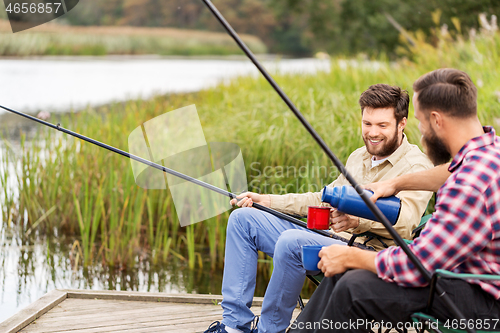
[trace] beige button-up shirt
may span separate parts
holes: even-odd
[[[372,167],[371,161],[372,157],[364,146],[354,151],[349,157],[345,167],[358,183],[362,185],[394,178],[399,176],[432,168],[433,165],[426,155],[415,145],[410,144],[405,135],[402,143],[393,154],[378,166]],[[417,227],[431,197],[433,193],[424,191],[402,191],[397,195],[401,200],[401,207],[400,214],[394,228],[403,238],[410,239],[412,230]],[[300,194],[271,195],[271,208],[287,213],[293,214],[306,215],[308,206],[315,206],[321,203],[322,192],[311,192]],[[348,239],[355,233],[369,231],[387,239],[385,243],[390,246],[395,244],[390,235],[382,223],[361,218],[359,227],[337,234]],[[350,185],[345,177],[341,175],[329,185],[333,187],[338,186]],[[374,239],[366,243],[378,251],[384,248],[380,241]],[[362,243],[365,241],[365,237],[359,237],[355,240]]]

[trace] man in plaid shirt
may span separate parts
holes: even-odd
[[[372,200],[407,190],[419,190],[438,191],[435,212],[422,233],[409,247],[427,270],[432,273],[437,269],[444,269],[459,273],[486,274],[500,275],[500,140],[492,127],[482,127],[477,116],[477,90],[467,74],[456,69],[439,69],[424,75],[414,83],[414,107],[424,145],[429,157],[437,167],[433,169],[366,186],[374,192]],[[323,248],[320,254],[321,260],[318,266],[327,277],[313,295],[305,309],[293,324],[291,332],[368,332],[370,320],[395,327],[409,321],[412,313],[424,310],[429,293],[428,283],[400,247],[391,247],[378,253],[353,248],[333,246]],[[440,284],[468,320],[472,320],[477,329],[500,331],[500,322],[490,321],[500,319],[500,281],[450,280],[441,280]],[[439,298],[435,298],[431,312],[443,324],[454,316]],[[453,157],[452,163],[446,163]]]

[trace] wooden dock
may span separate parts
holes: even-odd
[[[213,321],[222,320],[222,309],[218,303],[222,301],[222,295],[172,294],[136,292],[108,291],[69,290],[54,290],[18,313],[0,324],[0,332],[5,333],[94,333],[110,332],[117,333],[184,332],[188,333],[205,331]],[[256,315],[260,314],[262,298],[254,298],[252,310]],[[295,309],[293,319],[299,314],[300,310]]]

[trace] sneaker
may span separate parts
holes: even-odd
[[[214,321],[204,333],[212,333],[210,332],[217,333],[227,333],[226,328],[225,330],[225,325],[219,322],[220,321]]]
[[[258,333],[258,330],[257,325],[259,321],[260,317],[259,316],[255,316],[252,324],[252,330],[251,328],[250,333]]]

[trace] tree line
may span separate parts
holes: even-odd
[[[500,14],[500,0],[494,0],[308,0],[213,0],[213,2],[237,32],[256,35],[262,39],[272,53],[280,53],[298,56],[310,55],[319,51],[335,54],[353,55],[361,52],[371,55],[384,53],[391,57],[395,55],[395,50],[402,42],[399,29],[410,31],[422,30],[426,34],[437,25],[433,20],[433,13],[439,10],[441,14],[439,24],[447,24],[450,30],[462,29],[463,33],[467,34],[468,28],[478,27],[478,17],[479,13]],[[170,27],[219,31],[223,31],[220,25],[200,0],[82,0],[75,9],[66,15],[67,23],[75,25],[120,25],[154,27]]]

